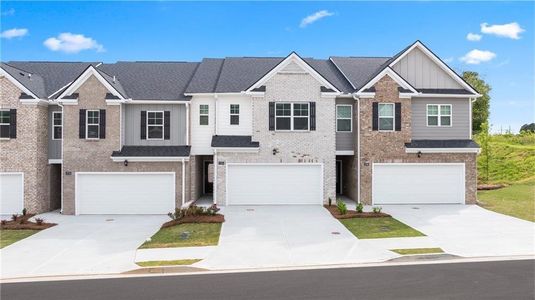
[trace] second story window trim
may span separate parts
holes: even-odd
[[[340,105],[336,105],[336,131],[339,132],[352,132],[352,105],[348,104],[338,104]]]
[[[275,131],[310,131],[310,102],[275,102]]]
[[[164,111],[147,111],[147,122],[146,124],[147,140],[164,140]]]
[[[62,138],[63,124],[62,112],[60,111],[54,111],[56,112],[52,112],[52,140],[61,140]]]
[[[428,127],[452,127],[452,104],[427,104],[426,109],[426,123]]]
[[[378,129],[379,131],[388,132],[395,131],[395,104],[393,103],[379,103],[378,106]]]
[[[230,104],[230,125],[239,125],[240,119],[240,105],[238,104]]]
[[[209,125],[209,105],[207,104],[200,104],[199,107],[199,125],[203,126],[208,125]]]
[[[100,138],[100,111],[98,110],[87,110],[86,113],[86,139],[91,140],[96,140]]]
[[[10,110],[0,109],[0,139],[10,139],[10,128],[11,124],[10,115]]]

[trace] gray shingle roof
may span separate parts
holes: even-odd
[[[480,148],[478,144],[472,140],[462,140],[456,139],[458,140],[412,140],[411,143],[406,143],[405,146],[407,148]]]
[[[359,89],[367,83],[371,79],[376,75],[377,70],[381,69],[390,59],[386,57],[330,57],[331,61],[335,63],[335,64],[340,70],[348,79],[355,88],[355,91]]]
[[[259,142],[253,142],[251,136],[242,136],[220,135],[216,135],[212,137],[211,145],[212,147],[221,148],[259,148]]]
[[[324,60],[309,58],[303,58],[314,70],[320,74],[340,91],[346,93],[351,93],[353,90],[351,84],[330,60]]]
[[[120,151],[113,151],[112,157],[185,157],[189,156],[191,147],[189,146],[123,146]]]
[[[3,63],[2,62],[1,66],[5,71],[21,84],[24,86],[39,98],[46,97],[45,94],[46,94],[45,85],[43,78],[37,74],[31,74],[31,73],[13,66],[9,64]]]
[[[213,93],[215,89],[221,70],[224,59],[205,58],[203,59],[188,86],[185,93]]]
[[[283,57],[273,58],[241,57],[231,57],[225,59],[221,69],[218,81],[215,88],[215,92],[221,93],[232,92],[240,92],[246,90],[260,79],[284,59]]]

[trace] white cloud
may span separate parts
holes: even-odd
[[[0,32],[0,37],[3,38],[9,39],[18,37],[22,37],[28,34],[28,29],[24,28],[15,28],[7,30],[6,30],[1,33]]]
[[[9,9],[5,11],[4,11],[0,14],[3,16],[11,16],[15,14],[15,9],[11,8],[12,9]]]
[[[301,20],[300,27],[303,28],[321,19],[327,17],[332,16],[335,14],[326,10],[320,10],[322,11],[318,11],[313,14],[306,17]]]
[[[495,58],[496,54],[490,51],[484,50],[473,49],[462,57],[459,59],[467,64],[479,64],[482,62],[486,62],[491,60]]]
[[[481,32],[486,34],[495,35],[501,37],[505,37],[513,39],[520,39],[520,34],[526,30],[522,29],[519,24],[515,22],[499,25],[490,25],[487,23],[481,23]]]
[[[466,37],[467,40],[470,41],[480,41],[482,37],[482,35],[472,33],[468,33]]]
[[[93,49],[100,53],[105,51],[104,47],[95,40],[82,34],[65,33],[61,33],[56,37],[51,37],[44,41],[44,45],[49,49],[53,51],[59,51],[67,53],[77,53],[84,50],[88,50]]]

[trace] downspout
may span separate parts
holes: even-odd
[[[60,214],[63,214],[64,200],[64,149],[64,129],[65,125],[64,122],[65,118],[64,113],[64,105],[63,105],[58,101],[59,102],[55,102],[61,107],[62,117],[62,129],[61,150],[61,179],[61,201]]]
[[[182,197],[181,201],[182,203],[181,207],[183,207],[185,203],[185,160],[186,159],[182,158]]]
[[[217,151],[218,150],[214,149],[214,157],[213,161],[214,167],[213,166],[214,170],[213,189],[213,204],[217,204],[217,180],[218,166],[217,155]]]
[[[356,94],[353,94],[353,99],[357,101],[357,163],[358,161],[357,168],[357,176],[358,180],[357,193],[357,203],[361,203],[361,155],[360,153],[361,149],[360,144],[361,140],[360,135],[360,100]]]

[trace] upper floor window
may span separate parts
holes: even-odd
[[[452,104],[427,104],[427,126],[451,126],[452,122],[451,118],[452,118]]]
[[[230,107],[230,125],[239,125],[239,120],[240,108],[239,104],[231,104]]]
[[[309,107],[309,103],[276,103],[275,110],[275,130],[281,130],[304,131],[309,130],[310,113]]]
[[[86,139],[99,139],[100,137],[100,111],[98,110],[87,110],[86,113]]]
[[[53,112],[52,115],[52,139],[55,140],[61,140],[62,138],[62,127],[63,127],[62,123],[63,123],[62,117],[62,113],[63,112],[59,111],[57,112]]]
[[[162,111],[148,111],[147,114],[147,139],[149,139],[160,140],[164,138],[164,112]]]
[[[10,138],[10,124],[11,126],[10,117],[10,110],[0,110],[0,138]]]
[[[202,125],[209,125],[209,105],[205,104],[201,104],[199,107],[199,124]]]
[[[352,130],[352,106],[350,105],[337,105],[336,108],[336,128],[337,132],[351,132]]]
[[[379,124],[378,129],[381,131],[394,131],[395,117],[395,108],[394,103],[379,103],[378,106],[378,116]]]

